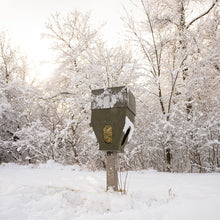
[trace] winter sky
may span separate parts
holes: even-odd
[[[27,56],[37,63],[40,61],[47,60],[51,53],[49,50],[49,44],[47,40],[41,39],[41,35],[45,30],[45,23],[51,14],[58,12],[65,13],[76,9],[83,12],[91,11],[94,25],[98,25],[107,22],[107,24],[104,30],[104,38],[108,41],[109,45],[116,43],[119,38],[119,33],[123,26],[123,24],[120,18],[123,10],[121,5],[127,5],[130,0],[18,0],[0,0],[1,4],[0,11],[0,31],[8,31],[11,37],[12,42],[20,46],[21,51],[25,52]],[[48,68],[47,64],[44,68]]]

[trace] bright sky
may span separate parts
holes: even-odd
[[[120,18],[123,10],[121,5],[127,5],[130,0],[0,0],[0,31],[7,30],[11,36],[13,42],[20,46],[21,50],[25,52],[36,64],[39,72],[51,71],[51,67],[48,62],[47,62],[51,54],[49,51],[49,43],[46,39],[41,40],[41,35],[45,30],[45,23],[50,15],[56,12],[68,12],[76,9],[83,12],[91,10],[94,23],[96,25],[106,22],[108,22],[104,30],[104,38],[108,41],[109,45],[116,43],[119,38],[119,32],[124,27]]]

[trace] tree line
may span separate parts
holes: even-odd
[[[91,89],[107,87],[126,85],[135,93],[137,105],[137,112],[134,135],[125,149],[125,153],[120,155],[120,169],[144,169],[151,168],[161,171],[184,172],[207,172],[220,170],[220,88],[219,51],[220,47],[219,22],[219,1],[168,0],[148,1],[140,0],[133,5],[134,10],[137,6],[138,16],[125,9],[123,20],[127,30],[125,36],[125,43],[111,48],[107,47],[101,36],[102,27],[94,28],[91,23],[91,14],[74,11],[64,15],[57,13],[51,16],[46,23],[47,32],[42,36],[51,40],[51,48],[54,52],[54,60],[57,66],[51,79],[41,83],[36,80],[27,80],[30,73],[27,60],[21,54],[18,49],[13,47],[6,33],[2,32],[0,36],[0,162],[33,163],[40,163],[51,159],[64,164],[76,164],[84,165],[91,169],[100,169],[105,168],[105,154],[99,151],[96,139],[90,126],[90,117]]]

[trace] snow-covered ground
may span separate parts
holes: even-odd
[[[154,171],[149,171],[129,172],[128,179],[128,193],[124,195],[114,192],[105,192],[106,176],[105,171],[93,172],[74,166],[62,166],[51,161],[46,164],[37,166],[20,166],[12,164],[6,164],[0,165],[0,220],[34,220],[38,219],[43,220],[67,220],[71,219],[92,220],[114,220],[118,219],[123,220],[201,220],[220,220],[220,173],[204,174],[183,174],[161,173]]]

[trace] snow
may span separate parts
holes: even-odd
[[[38,165],[21,166],[13,164],[4,164],[0,166],[0,220],[24,220],[28,219],[32,220],[41,219],[66,220],[70,219],[93,220],[131,219],[142,220],[208,220],[220,220],[220,173],[202,174],[188,174],[160,173],[152,170],[144,171],[136,171],[129,172],[128,183],[128,191],[126,195],[117,192],[105,191],[106,172],[100,171],[92,172],[77,166],[63,166],[50,161],[46,164]]]
[[[122,87],[121,91],[113,93],[113,92],[110,88],[104,89],[102,93],[99,95],[92,95],[92,109],[105,109],[112,108],[114,107],[116,103],[127,103],[127,97],[125,92],[127,91],[127,87]]]

